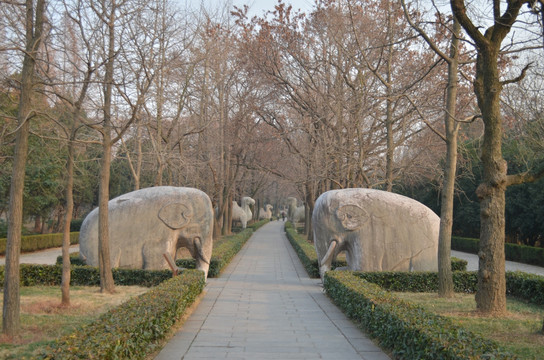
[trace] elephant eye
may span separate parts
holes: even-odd
[[[351,214],[348,214],[346,215],[348,219],[351,219],[352,218]]]

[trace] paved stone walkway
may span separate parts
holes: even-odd
[[[353,359],[379,360],[391,359],[377,347],[336,308],[322,291],[319,280],[309,278],[283,231],[284,222],[276,221],[267,224],[256,232],[219,278],[209,279],[205,289],[206,293],[195,311],[184,324],[182,329],[170,340],[155,359],[159,360],[182,359],[322,359],[346,360]]]
[[[505,261],[505,271],[520,271],[539,275],[544,276],[544,268],[542,267],[532,265],[509,261]],[[478,255],[451,250],[451,256],[466,260],[467,262],[467,271],[478,271],[479,263]]]
[[[30,253],[25,253],[20,255],[20,263],[33,264],[42,264],[51,265],[56,263],[57,257],[62,255],[62,248],[53,248]],[[72,245],[70,248],[70,253],[79,251],[79,245]],[[0,265],[5,265],[5,256],[0,256]]]

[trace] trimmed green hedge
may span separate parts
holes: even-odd
[[[79,252],[72,252],[69,257],[70,259],[70,264],[73,265],[78,265],[82,266],[86,265],[84,261],[79,256]],[[62,255],[59,255],[56,260],[56,264],[58,265],[62,265]]]
[[[358,277],[366,281],[371,282],[389,291],[406,292],[438,292],[438,274],[435,272],[353,272],[354,276]],[[519,272],[506,272],[506,291],[508,296],[512,296],[537,305],[544,305],[544,276],[524,273]],[[477,272],[472,272],[461,271],[452,273],[455,292],[474,293],[477,291]]]
[[[391,351],[396,359],[517,359],[514,355],[506,353],[496,342],[483,338],[463,328],[452,323],[449,319],[429,312],[422,308],[399,299],[377,285],[369,282],[347,271],[326,272],[324,283],[327,293],[339,307],[367,333],[372,337],[377,339],[382,347]]]
[[[438,272],[354,272],[354,276],[358,277],[367,281],[375,284],[389,291],[408,292],[438,292]],[[452,273],[455,292],[472,293],[476,293],[477,281],[477,272],[456,271]]]
[[[316,251],[314,245],[308,242],[305,237],[297,233],[290,222],[286,222],[285,227],[286,235],[306,270],[308,274],[311,278],[316,278],[320,277],[319,273],[319,269]],[[451,261],[452,265],[452,271],[466,271],[467,261],[455,258],[452,257]],[[332,268],[347,266],[347,262],[340,260],[333,263]]]
[[[53,286],[60,286],[62,277],[62,265],[50,265],[20,264],[20,286],[34,286],[38,285]],[[172,277],[172,272],[169,270],[161,270],[155,271],[136,269],[124,269],[116,268],[112,270],[115,285],[137,285],[150,287],[155,286]],[[99,269],[97,267],[83,266],[71,266],[71,285],[92,286],[98,286],[100,283]],[[0,266],[0,285],[3,286],[4,280],[4,266]]]
[[[540,305],[544,305],[544,276],[540,276],[538,275],[525,273],[517,271],[518,272],[506,272],[506,286],[507,295],[522,299],[528,302]]]
[[[43,353],[43,359],[143,359],[158,348],[157,341],[165,337],[173,325],[184,313],[202,291],[205,283],[203,272],[188,270],[141,295],[130,300],[100,316],[97,320],[73,333],[58,340]]]
[[[506,260],[544,267],[544,248],[513,244],[511,243],[505,243],[505,256]],[[458,237],[452,237],[451,244],[453,250],[461,251],[476,254],[479,252],[479,239]]]
[[[286,235],[302,263],[309,277],[314,278],[320,278],[318,263],[315,247],[299,235],[290,222],[286,222],[285,227]]]
[[[21,252],[31,252],[51,248],[58,247],[62,247],[63,237],[63,233],[56,233],[54,234],[47,234],[33,235],[23,236],[21,240]],[[0,238],[0,255],[5,255],[6,250],[7,238]],[[79,239],[79,232],[70,232],[70,244],[77,244]]]
[[[466,271],[467,269],[468,262],[465,260],[454,257],[451,257],[451,263],[452,271]]]

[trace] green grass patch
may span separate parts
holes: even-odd
[[[394,292],[396,297],[421,306],[431,312],[450,318],[454,324],[457,324],[470,331],[483,337],[489,338],[497,342],[505,349],[523,359],[544,359],[544,335],[541,331],[544,314],[544,309],[540,306],[513,299],[507,299],[507,315],[499,317],[482,317],[477,313],[474,295],[456,293],[453,298],[439,298],[436,293],[424,293]]]

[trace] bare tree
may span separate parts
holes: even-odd
[[[485,126],[481,157],[483,168],[483,179],[477,190],[477,194],[480,201],[480,241],[478,283],[476,301],[478,310],[486,314],[500,314],[506,311],[505,255],[504,251],[505,233],[505,220],[504,216],[506,187],[532,180],[543,174],[528,173],[515,175],[507,175],[507,165],[502,155],[502,146],[503,128],[501,114],[500,98],[503,87],[523,78],[528,68],[528,64],[515,79],[501,80],[500,67],[501,49],[503,42],[521,17],[529,21],[528,14],[520,13],[523,5],[527,5],[529,10],[540,8],[536,13],[540,12],[544,4],[541,0],[520,0],[508,1],[503,12],[500,0],[493,0],[491,9],[484,7],[483,10],[491,12],[491,25],[476,14],[481,10],[468,6],[464,0],[450,0],[452,11],[468,35],[473,41],[477,51],[477,59],[474,83],[474,89]],[[528,43],[526,39],[520,40],[519,46],[513,37],[509,43],[514,46],[510,51],[519,52]],[[529,24],[526,20],[522,26],[528,28]]]
[[[18,127],[16,133],[15,151],[10,190],[10,197],[8,231],[6,250],[6,257],[3,310],[3,333],[9,337],[16,336],[20,329],[19,258],[21,243],[21,235],[23,211],[22,207],[25,170],[28,148],[28,138],[31,117],[35,116],[32,101],[35,84],[35,69],[39,50],[43,35],[46,7],[46,0],[38,0],[35,4],[34,0],[26,0],[25,5],[26,14],[25,23],[25,41],[24,58],[21,76],[20,99],[17,120]]]
[[[440,49],[438,44],[420,25],[415,23],[404,1],[402,1],[404,12],[409,23],[420,35],[437,55],[448,64],[448,73],[444,116],[445,134],[439,133],[437,129],[433,129],[446,143],[446,155],[441,196],[441,204],[438,259],[439,288],[438,293],[440,297],[450,297],[454,294],[451,264],[451,234],[453,222],[453,208],[457,161],[459,121],[456,121],[459,63],[461,48],[459,43],[461,26],[454,16],[451,28],[451,37],[448,55]]]
[[[100,123],[92,126],[101,134],[102,153],[100,167],[99,194],[99,224],[98,228],[100,284],[101,291],[110,293],[114,292],[114,284],[111,266],[109,239],[108,210],[109,194],[110,168],[112,156],[112,148],[120,139],[137,117],[139,107],[143,101],[143,96],[141,92],[130,108],[133,110],[124,117],[120,114],[114,119],[112,109],[114,105],[113,92],[120,80],[116,81],[116,61],[122,48],[121,44],[121,31],[130,20],[138,16],[142,6],[137,0],[133,1],[129,0],[113,1],[101,0],[96,2],[92,1],[90,5],[91,12],[102,25],[104,45],[102,57],[104,64],[104,72],[101,79],[103,100],[101,107],[102,119]]]

